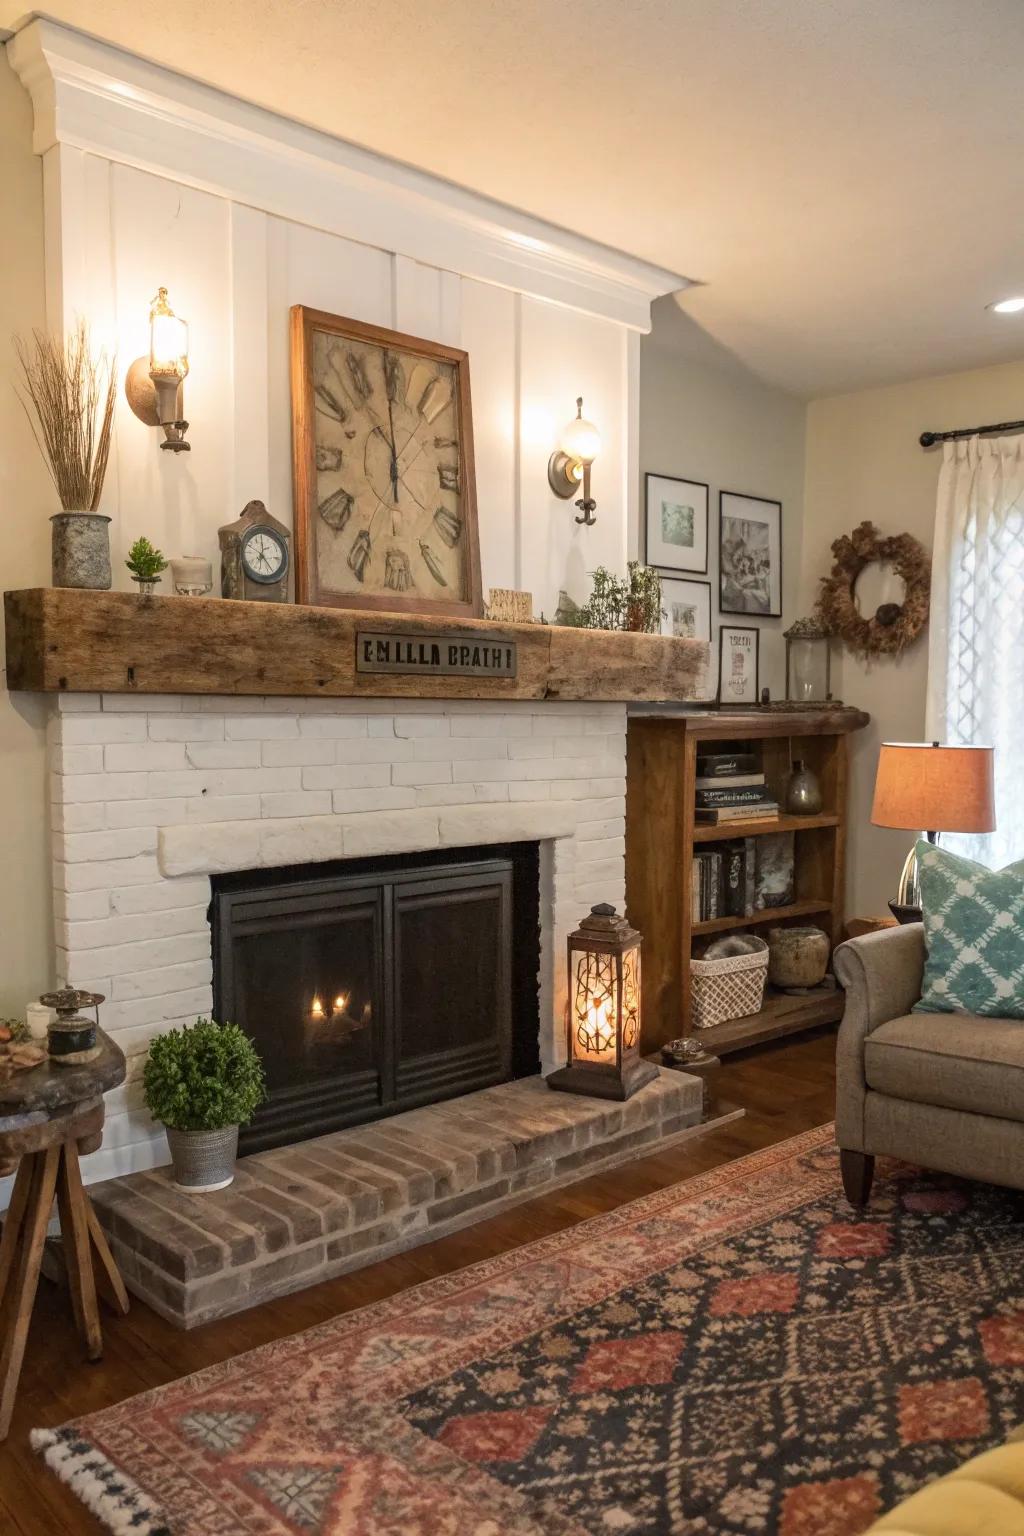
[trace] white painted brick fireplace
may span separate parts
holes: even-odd
[[[594,902],[623,904],[626,713],[624,704],[480,703],[165,696],[71,695],[56,699],[50,731],[56,944],[60,979],[106,995],[100,1022],[129,1055],[129,1081],[109,1096],[104,1148],[84,1165],[91,1181],[166,1163],[166,1140],[141,1105],[141,1066],[153,1035],[210,1011],[212,1004],[211,934],[207,916],[212,874],[320,861],[525,840],[541,843],[540,1054],[545,1073],[563,1062],[564,937]]]

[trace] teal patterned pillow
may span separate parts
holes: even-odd
[[[927,955],[921,999],[914,1011],[971,1014],[1024,1019],[1024,860],[996,872],[922,840],[917,845]]]

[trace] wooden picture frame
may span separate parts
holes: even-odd
[[[468,354],[462,350],[297,304],[290,309],[296,602],[370,611],[476,618],[483,615]]]
[[[706,575],[708,570],[710,490],[708,484],[685,478],[648,472],[644,476],[644,535],[645,563],[669,575]]]
[[[721,625],[719,632],[719,657],[717,699],[720,704],[731,706],[759,704],[759,645],[760,629],[756,627]],[[743,675],[738,672],[734,663],[726,667],[726,657],[740,654],[752,656],[752,688],[749,666]],[[738,641],[734,644],[734,637],[753,636],[753,643]]]
[[[749,617],[782,617],[782,503],[778,500],[722,490],[719,494],[719,611],[724,614],[745,615]]]

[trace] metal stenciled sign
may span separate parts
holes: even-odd
[[[399,634],[358,630],[356,637],[356,672],[366,674],[451,675],[497,678],[515,678],[517,671],[517,646],[515,641],[501,640],[485,634],[463,633],[455,636],[427,631]]]

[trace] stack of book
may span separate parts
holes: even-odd
[[[694,924],[723,919],[749,917],[760,911],[789,905],[794,899],[794,837],[792,833],[779,832],[755,837],[738,838],[695,848],[692,863],[691,912]]]
[[[748,821],[778,820],[779,807],[766,786],[764,773],[760,771],[756,756],[751,753],[720,754],[700,755],[697,760],[695,821],[698,825],[741,824]]]

